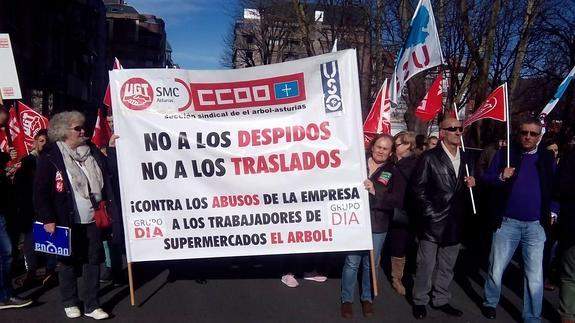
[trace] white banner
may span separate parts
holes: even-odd
[[[11,45],[9,34],[0,34],[0,95],[2,99],[21,99],[21,92],[16,68]]]
[[[117,146],[123,213],[129,262],[157,260],[358,250],[372,249],[368,197],[362,182],[367,177],[362,137],[360,97],[355,50],[346,50],[292,62],[237,70],[195,71],[171,69],[110,70],[110,80],[115,130],[120,137]]]

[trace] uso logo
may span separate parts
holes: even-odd
[[[339,76],[339,72],[338,67],[337,60],[329,62],[320,65],[320,72],[322,80],[324,99],[325,113],[331,113],[338,112],[343,110],[340,87],[341,87]]]
[[[120,92],[121,100],[127,108],[134,110],[143,110],[147,108],[152,104],[154,97],[153,89],[149,83],[145,80],[141,78],[129,78],[122,86]]]

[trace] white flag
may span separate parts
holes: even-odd
[[[575,76],[575,65],[567,76],[562,82],[559,86],[554,96],[548,103],[538,116],[542,123],[543,123],[545,118],[553,109],[565,91],[569,85],[571,81]]]
[[[413,17],[410,26],[410,30],[404,46],[398,54],[391,87],[391,102],[396,103],[403,87],[408,80],[418,73],[427,69],[443,64],[443,57],[436,26],[433,11],[429,0],[420,0]]]

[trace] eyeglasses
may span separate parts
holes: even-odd
[[[80,132],[84,130],[85,130],[84,126],[76,126],[68,129],[74,130],[78,132]]]
[[[536,137],[540,135],[540,133],[538,132],[523,130],[519,131],[520,135],[525,136],[530,135],[532,137]]]
[[[457,127],[453,127],[454,126],[450,127],[446,127],[441,129],[444,130],[451,132],[457,132],[455,131],[463,132],[463,129],[465,129],[461,126]]]

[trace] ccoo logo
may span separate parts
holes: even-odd
[[[145,80],[141,78],[129,78],[122,86],[120,92],[121,100],[127,108],[134,110],[143,110],[147,108],[152,104],[154,97],[152,86]]]

